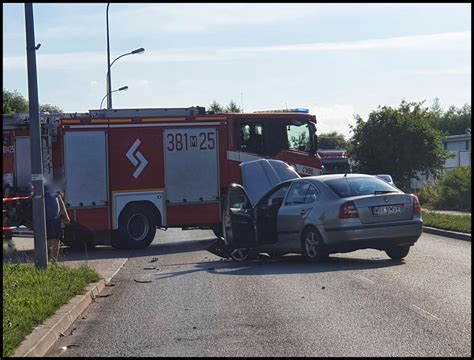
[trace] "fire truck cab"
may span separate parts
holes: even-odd
[[[247,113],[206,114],[205,107],[181,108],[91,110],[87,113],[61,114],[54,115],[42,114],[42,152],[44,173],[62,184],[67,208],[72,222],[70,229],[80,229],[90,232],[87,242],[97,243],[97,238],[90,235],[107,231],[111,245],[117,248],[145,248],[152,242],[157,228],[171,227],[213,229],[217,237],[221,235],[222,202],[231,183],[243,184],[239,163],[262,158],[278,159],[290,163],[301,176],[321,174],[321,160],[317,153],[316,117],[304,109],[283,110]],[[28,187],[31,176],[29,149],[29,121],[25,114],[4,118],[3,140],[4,182],[10,183],[19,192]],[[74,236],[68,236],[65,244],[74,245]]]

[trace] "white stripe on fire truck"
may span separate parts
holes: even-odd
[[[176,122],[178,123],[156,123],[150,124],[152,123],[142,124],[130,124],[108,125],[111,127],[118,127],[116,128],[123,127],[154,127],[175,126],[191,126],[212,125],[216,125],[216,122],[212,122],[198,123],[194,122],[180,123]]]
[[[63,127],[83,128],[107,128],[108,126],[108,124],[104,124],[88,125],[84,125],[68,124],[64,124]]]

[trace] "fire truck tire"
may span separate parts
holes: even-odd
[[[119,249],[140,249],[148,247],[154,239],[157,225],[157,220],[150,206],[138,203],[133,203],[126,206],[119,216],[119,224],[118,235],[112,243],[112,246]]]

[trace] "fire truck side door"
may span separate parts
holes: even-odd
[[[257,246],[254,222],[254,210],[243,187],[234,183],[229,189],[226,199],[226,206],[224,212],[223,226],[225,243],[234,248],[249,248]]]

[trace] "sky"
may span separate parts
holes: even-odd
[[[304,107],[317,117],[319,133],[336,131],[350,137],[355,113],[365,118],[380,106],[398,106],[401,101],[425,101],[429,107],[437,97],[443,109],[471,103],[471,3],[374,4],[248,3],[110,3],[109,20],[111,62],[119,56],[141,47],[145,48],[145,53],[121,57],[111,68],[112,90],[128,85],[128,90],[112,93],[113,108],[147,108],[209,106],[214,100],[225,105],[233,100],[247,112],[265,110]],[[106,3],[34,3],[35,42],[42,45],[36,53],[40,104],[55,104],[67,112],[84,112],[98,108],[106,92],[107,54],[106,29]],[[28,97],[24,4],[3,3],[3,88],[17,91]]]

